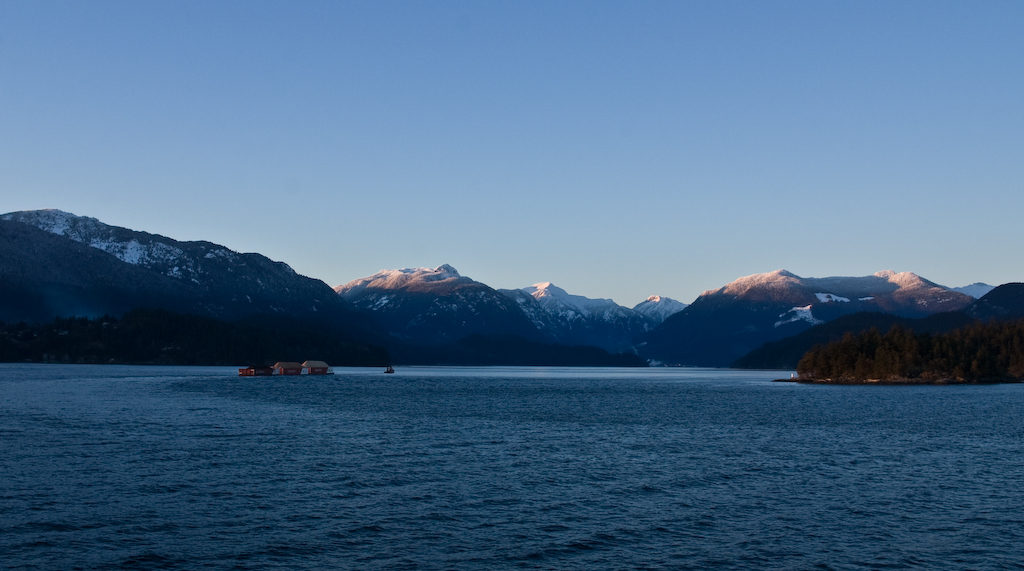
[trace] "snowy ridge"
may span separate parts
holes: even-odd
[[[754,289],[785,289],[791,286],[800,284],[803,279],[783,269],[767,273],[755,274],[739,278],[717,290],[708,290],[701,295],[707,295],[719,292],[737,296],[745,294]]]
[[[595,317],[608,321],[614,320],[623,314],[626,309],[609,299],[593,299],[571,294],[549,282],[541,282],[520,290],[535,298],[546,310],[560,314],[571,320],[581,317]]]
[[[851,277],[803,278],[785,270],[770,272],[742,277],[716,290],[707,290],[702,296],[725,294],[740,297],[756,294],[765,295],[788,293],[790,297],[801,295],[806,299],[805,303],[849,302],[853,299],[868,301],[880,295],[913,296],[925,298],[925,304],[959,303],[962,299],[959,292],[938,285],[910,272],[881,271],[869,276]]]
[[[119,228],[107,225],[94,218],[77,216],[66,211],[46,210],[15,212],[3,215],[0,219],[18,221],[38,228],[47,232],[65,237],[111,254],[126,263],[154,269],[163,269],[167,275],[181,279],[187,277],[198,283],[196,279],[197,272],[191,259],[182,249],[156,240],[144,244],[135,238],[127,239],[117,238]]]
[[[346,299],[352,299],[363,295],[368,289],[379,290],[429,290],[440,284],[462,283],[467,284],[476,282],[459,274],[456,269],[448,264],[444,264],[435,268],[408,268],[389,270],[381,270],[371,276],[357,279],[335,287],[334,291]]]
[[[933,286],[936,285],[911,272],[902,272],[898,273],[892,270],[884,270],[874,274],[875,277],[885,278],[891,283],[895,284],[900,287],[912,287]]]
[[[178,241],[167,237],[105,224],[96,219],[56,210],[14,212],[0,215],[4,228],[25,238],[27,259],[45,256],[46,272],[38,271],[32,266],[18,278],[38,290],[45,290],[43,299],[29,310],[43,315],[120,313],[134,307],[150,307],[232,320],[255,314],[322,315],[350,315],[352,310],[334,295],[328,286],[321,281],[299,275],[286,264],[273,261],[259,254],[240,254],[220,245],[203,241]]]
[[[165,237],[108,225],[94,218],[81,216],[55,209],[14,212],[2,215],[0,219],[19,222],[78,242],[108,253],[126,263],[157,271],[173,278],[202,285],[202,279],[207,270],[215,266],[245,265],[241,255],[229,249],[205,242],[181,242]],[[278,263],[287,273],[296,274],[287,264]]]
[[[80,243],[86,243],[89,236],[103,229],[109,227],[94,218],[77,216],[71,213],[53,209],[45,209],[43,210],[13,212],[0,216],[1,220],[16,221],[31,225],[50,233],[68,237]]]

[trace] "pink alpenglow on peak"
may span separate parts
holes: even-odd
[[[366,289],[392,290],[411,289],[429,289],[431,284],[474,283],[471,279],[460,275],[455,268],[447,264],[433,268],[407,268],[388,270],[381,270],[370,276],[353,280],[345,284],[334,287],[335,292],[347,299],[361,295]]]
[[[672,315],[681,311],[687,307],[687,304],[665,297],[656,295],[648,296],[648,299],[635,306],[633,310],[647,317],[656,323],[660,323]]]

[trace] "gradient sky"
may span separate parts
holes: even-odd
[[[356,2],[64,2],[0,1],[0,211],[55,208],[182,240],[209,240],[239,251],[257,251],[334,286],[385,268],[449,265],[493,287],[514,288],[548,280],[576,295],[610,298],[629,307],[656,293],[687,302],[740,276],[785,268],[801,276],[866,275],[884,269],[912,271],[946,286],[1024,281],[1024,183],[1024,2]]]

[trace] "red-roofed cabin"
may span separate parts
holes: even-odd
[[[251,366],[249,367],[239,369],[239,376],[269,376],[273,374],[273,368],[269,366]]]
[[[302,367],[307,374],[312,375],[322,375],[333,374],[333,373],[327,363],[322,361],[312,361],[308,360],[302,363]]]
[[[273,365],[273,374],[278,375],[300,375],[302,372],[302,364],[295,362],[278,362]]]

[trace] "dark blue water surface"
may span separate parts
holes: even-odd
[[[681,369],[409,368],[387,376],[376,370],[340,370],[334,377],[238,378],[234,369],[102,366],[0,365],[0,567],[14,569],[610,569],[1024,569],[1024,385],[896,387],[876,386],[812,386],[769,382],[784,373]]]

